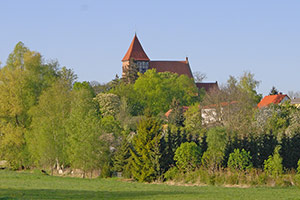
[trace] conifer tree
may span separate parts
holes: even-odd
[[[130,171],[128,161],[129,161],[130,153],[130,145],[126,138],[123,138],[122,144],[120,146],[115,153],[113,160],[113,170],[116,172],[122,172],[122,176],[124,177],[128,177],[129,179]]]
[[[130,163],[132,167],[132,174],[134,178],[141,182],[145,181],[150,182],[156,179],[160,174],[160,165],[159,161],[161,156],[160,151],[160,144],[161,134],[160,125],[158,121],[152,118],[145,118],[147,119],[142,119],[139,123],[137,131],[137,135],[134,136],[133,141],[133,150],[130,149],[131,154]]]

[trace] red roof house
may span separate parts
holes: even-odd
[[[208,93],[209,92],[220,90],[219,89],[217,81],[216,82],[208,83],[203,82],[197,83],[196,82],[196,86],[200,89],[204,88],[203,89]]]
[[[267,107],[272,104],[280,104],[290,99],[287,95],[279,94],[277,95],[270,95],[266,96],[258,103],[257,107],[260,108]]]
[[[190,78],[194,78],[193,77],[188,60],[188,59],[181,61],[151,61],[145,52],[141,44],[136,35],[135,35],[130,45],[130,46],[122,60],[123,64],[123,76],[125,75],[124,70],[127,70],[128,68],[129,63],[130,59],[134,59],[138,67],[140,72],[144,73],[146,70],[151,69],[156,69],[157,72],[169,72],[176,73],[180,75],[186,75]]]

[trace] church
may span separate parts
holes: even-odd
[[[189,78],[193,78],[193,76],[189,63],[188,58],[187,56],[185,60],[179,61],[166,61],[150,60],[143,48],[136,34],[135,35],[125,55],[122,60],[122,77],[124,77],[129,66],[129,63],[131,59],[133,59],[137,66],[140,73],[144,73],[145,72],[149,69],[156,69],[157,72],[169,72],[176,73],[180,75],[185,75],[189,77]],[[218,85],[217,82],[207,83],[206,83],[200,82],[202,83],[196,83],[196,86],[200,89],[202,88],[207,92],[213,89],[218,89]]]

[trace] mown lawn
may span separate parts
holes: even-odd
[[[300,189],[295,187],[277,188],[268,188],[264,187],[254,188],[228,188],[213,186],[174,186],[162,184],[149,184],[125,182],[115,178],[109,179],[86,179],[63,177],[54,177],[35,173],[23,172],[15,172],[3,170],[0,173],[0,199],[85,199],[173,199],[178,199],[182,200],[187,199],[253,199],[261,200],[266,199],[290,199],[288,200],[296,199],[300,200]]]

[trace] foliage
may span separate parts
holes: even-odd
[[[276,86],[273,86],[269,94],[270,95],[278,95],[279,91],[274,87]]]
[[[134,85],[134,90],[136,94],[136,97],[139,101],[144,109],[149,109],[153,114],[157,114],[161,112],[167,112],[174,98],[179,101],[183,105],[191,105],[196,99],[197,89],[192,79],[191,79],[186,76],[182,75],[180,76],[176,74],[167,72],[163,73],[157,73],[154,68],[153,70],[147,70],[144,74],[140,74]]]
[[[189,106],[188,110],[184,113],[184,119],[185,117],[184,126],[186,132],[188,141],[193,141],[197,142],[198,141],[202,141],[202,139],[204,135],[204,128],[202,124],[202,120],[200,106],[199,104],[196,104],[192,106]]]
[[[226,130],[224,128],[220,127],[214,127],[216,128],[212,128],[207,132],[207,136],[206,140],[208,145],[207,151],[203,154],[202,160],[202,164],[208,169],[213,172],[220,167],[224,157],[226,148],[227,142]]]
[[[33,107],[30,111],[32,118],[32,122],[31,126],[32,130],[27,136],[29,150],[33,157],[35,163],[39,166],[44,167],[48,167],[52,169],[56,166],[59,169],[63,165],[67,165],[66,143],[67,145],[67,133],[65,127],[67,121],[70,113],[71,96],[69,88],[65,83],[66,82],[58,81],[42,93],[39,100],[39,104]]]
[[[181,171],[186,172],[194,170],[198,167],[201,162],[201,158],[202,154],[201,149],[196,143],[192,142],[184,142],[186,143],[182,143],[179,148],[178,147],[175,153],[174,160],[176,161],[176,165]]]
[[[173,167],[171,168],[167,171],[164,173],[164,178],[167,180],[171,180],[176,179],[174,178],[180,174],[180,172],[177,167]]]
[[[178,102],[176,99],[173,99],[171,105],[171,111],[168,117],[168,120],[169,124],[172,124],[176,126],[183,126],[184,121],[185,121],[184,117],[184,113],[183,108],[184,107],[180,106],[179,100]]]
[[[141,182],[145,181],[149,182],[155,180],[160,174],[160,165],[159,161],[160,157],[160,144],[161,134],[160,125],[158,121],[152,118],[147,118],[140,121],[138,126],[137,133],[132,140],[133,150],[130,149],[131,155],[130,164],[132,167],[132,177]]]
[[[246,152],[243,148],[241,151],[239,149],[235,149],[234,152],[229,155],[228,163],[228,167],[232,169],[239,170],[245,170],[251,168],[252,166],[250,152]]]
[[[116,172],[122,172],[122,176],[125,177],[129,178],[130,176],[130,171],[128,161],[129,161],[130,153],[130,145],[126,138],[123,138],[122,143],[119,147],[114,154],[113,161],[113,170]]]
[[[82,169],[84,173],[82,177],[85,177],[85,173],[94,169],[101,168],[107,160],[108,148],[107,143],[102,137],[101,139],[102,134],[101,125],[100,119],[96,104],[93,100],[93,94],[89,88],[82,87],[81,89],[73,90],[73,98],[71,104],[71,111],[70,116],[66,125],[67,130],[68,134],[68,155],[70,160],[71,166],[77,169]]]
[[[300,160],[299,158],[297,165],[298,166],[297,169],[297,174],[300,174]]]
[[[111,115],[112,116],[116,116],[120,107],[120,99],[117,95],[108,93],[100,93],[96,96],[95,100],[98,102],[100,111],[103,116],[107,116]]]
[[[31,118],[28,112],[32,106],[36,105],[39,97],[43,90],[53,83],[58,75],[57,70],[57,63],[53,63],[43,64],[41,55],[37,52],[31,51],[20,41],[15,47],[12,53],[10,54],[4,67],[0,69],[0,152],[1,150],[0,157],[8,161],[9,165],[13,168],[28,167],[30,159],[30,157],[27,150],[25,136],[26,138],[27,131],[30,126]]]
[[[274,151],[274,152],[273,156],[269,156],[268,160],[265,160],[264,165],[264,169],[266,172],[266,173],[276,177],[277,176],[281,175],[283,172],[282,159],[279,153],[280,147],[281,146],[277,146]]]

